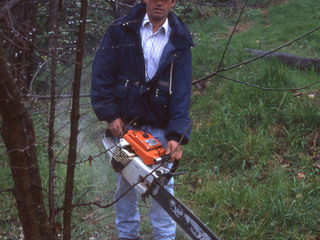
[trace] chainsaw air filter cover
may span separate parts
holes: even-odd
[[[130,145],[132,149],[143,161],[146,165],[151,165],[155,164],[155,159],[156,159],[164,155],[166,151],[162,144],[150,134],[146,133],[142,131],[138,131],[128,130],[128,131],[123,137]]]

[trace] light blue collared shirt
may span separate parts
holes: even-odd
[[[146,12],[140,31],[142,42],[142,47],[144,55],[145,65],[145,72],[146,82],[153,78],[156,73],[164,47],[168,43],[171,30],[167,18],[164,23],[158,30],[156,33],[153,33],[153,29],[152,24],[149,19],[148,15]]]

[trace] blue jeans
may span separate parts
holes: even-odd
[[[116,212],[116,224],[120,239],[121,238],[125,238],[134,239],[139,236],[139,230],[140,218],[138,206],[139,196],[138,192],[136,190],[132,189],[115,204]],[[152,201],[152,206],[149,212],[149,218],[153,227],[153,235],[155,240],[170,240],[175,239],[176,224],[173,220],[162,208],[153,198]],[[166,130],[148,126],[143,126],[139,129],[149,133],[164,145],[165,149],[167,146],[167,142],[164,136]],[[127,180],[117,173],[117,178],[118,186],[117,190],[115,194],[115,199],[117,199],[131,187]],[[165,188],[172,194],[174,194],[173,186],[174,184],[174,180],[172,177]]]

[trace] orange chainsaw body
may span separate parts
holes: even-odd
[[[134,150],[136,154],[141,157],[142,161],[147,165],[151,165],[155,164],[155,159],[156,159],[164,155],[166,151],[162,144],[150,134],[142,131],[132,130],[128,130],[128,132],[122,137],[131,145],[133,152]]]

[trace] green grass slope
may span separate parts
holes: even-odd
[[[178,178],[177,196],[190,206],[209,227],[224,239],[320,239],[320,184],[319,180],[320,162],[319,148],[320,144],[320,99],[318,85],[300,91],[266,91],[216,77],[209,80],[204,91],[195,90],[192,99],[192,109],[191,113],[194,124],[190,144],[184,148],[184,157],[180,167],[188,173]],[[252,58],[245,49],[254,49],[268,51],[292,40],[319,26],[320,6],[318,1],[308,1],[293,0],[284,2],[280,5],[269,6],[262,9],[247,7],[236,32],[232,40],[222,66],[226,67]],[[302,87],[320,80],[320,74],[311,69],[303,71],[289,67],[274,59],[267,59],[254,62],[221,74],[234,79],[261,87],[282,90]],[[213,17],[206,21],[194,23],[190,28],[194,36],[195,44],[193,56],[194,79],[199,78],[217,69],[225,46],[235,20],[226,21]],[[318,31],[280,51],[300,56],[319,59],[319,41],[320,35]]]

